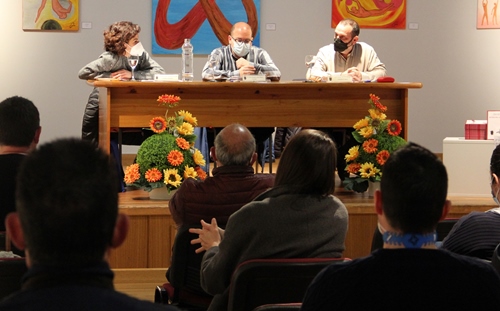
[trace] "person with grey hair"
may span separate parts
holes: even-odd
[[[222,129],[215,138],[214,145],[210,150],[210,155],[216,165],[212,172],[213,176],[207,177],[204,181],[192,179],[185,180],[169,202],[169,208],[172,216],[178,227],[185,225],[198,225],[202,219],[208,222],[214,217],[222,227],[226,224],[229,216],[258,195],[274,185],[274,174],[255,174],[252,165],[257,159],[255,138],[245,126],[238,124],[231,124]]]
[[[316,130],[307,129],[300,132],[292,138],[285,148],[277,170],[275,184],[273,188],[263,193],[237,211],[230,217],[224,230],[218,227],[217,221],[213,218],[210,223],[201,220],[201,229],[193,228],[188,231],[198,236],[190,242],[200,246],[194,252],[199,253],[205,251],[202,259],[200,277],[201,287],[208,293],[214,296],[208,310],[227,310],[231,277],[237,266],[247,260],[267,258],[341,258],[345,247],[345,240],[348,224],[348,213],[344,204],[334,195],[336,151],[335,143],[324,133]]]

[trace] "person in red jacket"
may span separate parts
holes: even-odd
[[[238,124],[230,124],[219,132],[215,139],[214,145],[210,150],[210,155],[216,164],[211,176],[202,181],[193,179],[185,180],[169,202],[170,212],[178,227],[185,225],[198,225],[202,219],[208,222],[215,217],[219,225],[224,227],[230,215],[252,200],[258,195],[274,185],[274,174],[255,174],[252,166],[257,158],[255,138],[245,126]]]

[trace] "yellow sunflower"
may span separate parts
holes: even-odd
[[[361,167],[359,171],[362,178],[368,178],[375,177],[376,174],[380,172],[380,170],[374,166],[374,164],[370,162],[369,162],[361,165]]]
[[[176,118],[174,117],[168,117],[166,121],[167,121],[167,125],[169,129],[175,129],[177,122],[176,123]]]
[[[359,155],[359,145],[357,145],[355,146],[350,148],[348,152],[349,153],[345,155],[345,160],[348,162],[355,160]]]
[[[194,168],[186,165],[185,168],[184,173],[184,177],[185,179],[190,178],[194,178],[194,179],[198,176]]]
[[[383,113],[376,109],[369,109],[368,111],[370,115],[371,118],[374,119],[385,120],[386,118],[386,114]]]
[[[365,138],[368,138],[372,136],[373,134],[373,129],[370,125],[359,130],[359,134]]]
[[[193,159],[196,165],[203,166],[205,166],[206,163],[202,154],[198,149],[195,149],[195,151],[193,155]]]
[[[363,119],[362,119],[354,124],[353,128],[357,130],[358,130],[365,127],[369,125],[369,119],[365,118]]]
[[[180,135],[192,135],[194,132],[194,128],[191,124],[187,122],[183,122],[183,124],[182,125],[177,127],[177,130]]]
[[[183,116],[185,121],[189,123],[194,126],[197,126],[197,118],[192,116],[192,114],[187,111],[181,110],[179,112],[178,110],[178,115]]]
[[[172,186],[177,188],[182,182],[181,179],[182,179],[180,175],[178,174],[178,170],[176,169],[165,169],[164,172],[165,180],[164,178],[164,183],[168,185],[172,185]]]

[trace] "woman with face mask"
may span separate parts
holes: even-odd
[[[452,252],[488,260],[491,260],[495,248],[500,242],[500,206],[484,212],[473,212],[460,218],[443,242],[442,248]],[[499,206],[500,192],[500,144],[493,151],[490,162],[490,175],[491,181],[490,185],[493,199]]]
[[[209,69],[210,63],[215,63],[214,70],[214,75],[216,80],[238,79],[244,75],[257,74],[265,74],[267,78],[273,81],[280,81],[281,73],[269,55],[264,49],[252,45],[253,35],[251,27],[247,23],[241,22],[234,24],[228,37],[228,45],[216,49],[212,51],[210,59],[203,68],[202,75],[202,80],[211,80],[212,73]]]
[[[133,55],[138,56],[139,59],[134,71],[134,77],[138,80],[152,80],[155,74],[161,74],[165,73],[164,69],[155,61],[148,54],[143,48],[139,40],[140,26],[128,21],[121,21],[112,24],[104,32],[104,45],[105,51],[95,60],[87,64],[79,71],[78,76],[81,79],[110,78],[120,80],[130,80],[132,77],[132,69],[128,62],[128,56]],[[84,114],[82,128],[82,139],[98,142],[98,89],[94,88],[89,98]],[[134,138],[131,136],[138,136],[134,133],[130,133],[129,137],[124,137],[124,143],[135,145],[142,143],[141,137]]]

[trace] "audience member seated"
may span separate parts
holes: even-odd
[[[191,243],[201,245],[196,252],[205,251],[201,267],[201,284],[204,290],[215,296],[208,310],[226,310],[228,302],[228,287],[232,273],[239,264],[247,260],[262,258],[300,258],[341,257],[345,247],[344,241],[346,236],[348,220],[348,214],[345,206],[340,200],[332,195],[335,183],[336,148],[333,141],[325,134],[316,130],[304,130],[293,137],[284,149],[277,171],[274,187],[237,211],[229,218],[225,231],[217,226],[215,218],[209,223],[201,221],[202,229],[190,229],[190,232],[200,235]]]
[[[107,310],[177,310],[176,308],[164,306],[136,299],[115,291],[113,285],[113,274],[107,262],[111,249],[119,246],[125,239],[129,224],[127,216],[123,214],[118,214],[118,195],[115,190],[117,178],[116,171],[109,156],[90,142],[74,139],[61,139],[43,145],[28,155],[22,163],[18,174],[16,211],[7,215],[6,222],[7,231],[18,248],[25,249],[28,271],[23,278],[22,289],[0,302],[0,310]]]
[[[484,212],[473,212],[460,218],[443,242],[442,248],[455,253],[479,258],[487,260],[491,260],[495,248],[500,242],[500,206]],[[499,205],[499,201],[500,186],[499,182],[500,170],[500,146],[497,146],[493,152],[490,160],[491,190],[494,201]]]
[[[39,112],[35,105],[29,100],[25,98],[17,96],[13,96],[4,100],[0,104],[0,240],[0,245],[5,246],[5,237],[4,233],[5,229],[4,221],[7,214],[11,212],[15,211],[15,196],[16,178],[19,166],[24,159],[27,153],[35,149],[39,141],[41,130]],[[13,248],[12,251],[17,254],[23,256],[24,252]]]
[[[212,172],[213,177],[207,177],[204,181],[192,179],[185,180],[169,202],[170,212],[178,227],[185,224],[190,225],[194,224],[199,225],[201,219],[208,223],[212,218],[216,219],[218,224],[224,228],[230,215],[252,200],[258,195],[272,187],[274,183],[274,175],[268,174],[255,174],[252,165],[257,157],[255,139],[246,127],[239,124],[231,124],[226,127],[216,136],[214,145],[210,150],[211,157],[217,163]]]
[[[440,160],[430,151],[418,145],[411,143],[392,153],[385,165],[380,189],[375,192],[375,207],[384,241],[383,249],[376,250],[371,255],[348,262],[329,266],[318,274],[310,286],[303,301],[302,310],[458,310],[471,310],[479,308],[483,310],[496,310],[500,304],[500,277],[490,265],[479,260],[437,249],[435,229],[439,220],[444,219],[449,210],[451,203],[446,199],[448,186],[446,169]]]

